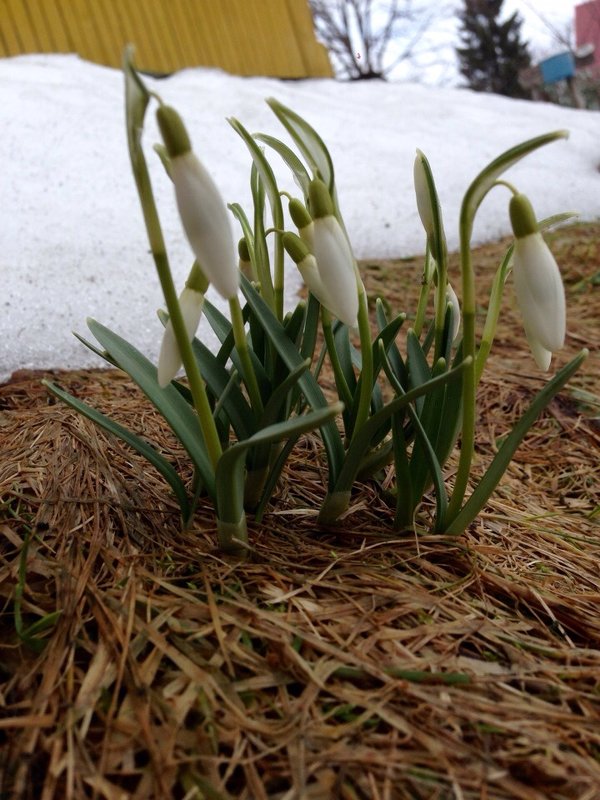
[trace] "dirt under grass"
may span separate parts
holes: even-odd
[[[458,538],[393,532],[390,511],[371,483],[356,487],[349,513],[337,529],[319,530],[314,519],[324,491],[324,473],[314,438],[300,443],[262,525],[250,523],[251,557],[245,562],[226,560],[215,549],[215,526],[209,505],[201,505],[190,531],[180,532],[177,506],[157,473],[130,450],[47,396],[38,374],[20,373],[0,389],[0,798],[74,798],[302,800],[472,799],[599,800],[600,784],[600,224],[571,226],[549,236],[567,284],[569,315],[567,344],[558,366],[587,345],[591,357],[530,432],[489,505],[467,532]],[[499,441],[545,380],[528,354],[510,289],[481,394],[476,470],[480,475]],[[157,442],[183,473],[189,468],[183,454],[129,378],[113,371],[50,373],[65,388]],[[421,276],[417,259],[363,265],[369,293],[382,294],[394,310],[412,309]],[[506,241],[478,249],[475,256],[483,300]]]

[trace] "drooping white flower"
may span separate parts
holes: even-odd
[[[170,161],[170,175],[174,184],[177,204],[183,227],[194,254],[210,282],[225,299],[230,299],[237,294],[239,282],[236,254],[228,211],[222,198],[211,176],[192,151],[190,141],[182,121],[176,111],[170,107],[161,105],[157,111],[157,119]]]
[[[350,327],[356,326],[359,306],[359,277],[352,252],[347,238],[338,220],[334,215],[330,196],[322,180],[316,179],[311,182],[309,190],[311,203],[310,216],[301,204],[294,207],[290,203],[290,211],[299,231],[300,236],[305,247],[304,251],[297,250],[295,255],[290,253],[296,262],[309,289],[333,315]],[[306,259],[309,250],[314,259]]]
[[[516,294],[527,337],[536,362],[541,369],[548,370],[551,354],[563,347],[566,327],[566,305],[564,288],[557,263],[539,231],[534,212],[528,199],[520,194],[512,197],[510,204],[510,215],[515,239],[513,259],[513,270]]]
[[[425,170],[425,157],[423,153],[417,149],[413,170],[414,184],[418,212],[423,226],[428,237],[434,235],[434,225],[430,191]]]
[[[161,387],[167,386],[174,378],[182,365],[182,361],[170,318],[165,327],[158,360],[158,382]],[[187,335],[190,341],[193,339],[200,321],[204,299],[204,295],[186,286],[179,296],[179,303]]]
[[[193,339],[200,322],[204,300],[204,294],[208,286],[208,280],[196,261],[189,274],[184,288],[179,297],[178,301],[187,337],[189,341]],[[165,387],[173,380],[182,365],[182,360],[171,319],[169,319],[165,327],[158,360],[157,376],[160,387]]]
[[[461,322],[461,312],[459,300],[453,288],[450,283],[447,283],[445,296],[446,298],[446,307],[451,304],[452,310],[452,323],[451,340],[453,344],[457,341],[459,334]],[[434,295],[434,303],[437,307],[437,291]]]

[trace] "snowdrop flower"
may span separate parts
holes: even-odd
[[[425,160],[425,156],[421,151],[417,149],[417,153],[415,158],[413,171],[414,179],[414,185],[418,212],[424,229],[428,237],[434,236],[434,226],[433,215],[430,192],[424,164]]]
[[[452,305],[452,323],[451,340],[455,344],[459,336],[461,321],[461,311],[458,298],[453,288],[450,283],[447,283],[446,288],[446,305]],[[437,291],[434,296],[434,302],[437,303]]]
[[[320,179],[314,179],[309,186],[310,216],[299,201],[290,201],[290,213],[299,230],[300,238],[305,246],[304,255],[300,258],[301,253],[296,245],[295,254],[289,253],[296,262],[309,289],[326,308],[341,321],[350,327],[356,326],[359,306],[359,295],[360,281],[351,249],[346,236],[334,214],[333,204],[326,186]],[[314,258],[306,258],[310,253]]]
[[[204,294],[209,284],[196,262],[189,275],[184,288],[179,297],[179,304],[186,332],[190,341],[193,339],[199,324],[203,308]],[[166,387],[174,378],[182,365],[182,361],[170,318],[165,327],[158,360],[158,382],[161,387]]]
[[[328,309],[335,303],[335,299],[330,296],[320,277],[319,271],[315,257],[309,250],[306,244],[300,237],[295,234],[290,232],[285,232],[282,238],[284,247],[292,259],[296,264],[301,275],[305,283],[311,292],[324,307]]]
[[[564,344],[566,321],[565,293],[559,269],[553,256],[541,235],[533,209],[528,199],[523,194],[516,194],[511,198],[509,210],[515,239],[513,259],[513,269],[516,294],[529,344],[537,366],[546,371],[549,367],[552,353],[560,349]]]
[[[169,106],[161,105],[157,111],[157,119],[170,161],[170,175],[174,184],[178,209],[185,233],[196,257],[207,277],[224,299],[230,299],[237,295],[239,280],[236,255],[228,213],[220,194],[211,177],[192,151],[188,134],[178,113]]]

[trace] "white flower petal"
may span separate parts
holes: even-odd
[[[434,231],[433,215],[429,188],[423,164],[423,154],[417,149],[417,154],[415,159],[413,173],[416,198],[418,213],[424,228],[428,236],[432,236]]]
[[[538,367],[544,371],[548,371],[551,362],[552,352],[543,347],[543,346],[533,335],[526,325],[524,326],[526,335],[531,352]]]
[[[218,190],[209,174],[193,153],[190,151],[171,160],[171,175],[175,188],[178,209],[187,238],[200,265],[210,282],[225,299],[230,299],[238,293],[239,275],[237,267],[237,255],[233,239],[229,214]]]
[[[566,310],[565,295],[560,272],[555,260],[540,233],[533,233],[515,240],[513,270],[517,298],[526,329],[530,332],[531,337],[547,350],[552,352],[561,348],[564,343],[566,322]]]
[[[171,321],[169,319],[164,331],[158,362],[158,382],[161,387],[167,386],[173,379],[181,367],[182,361],[175,337]],[[180,307],[186,331],[190,341],[193,339],[201,318],[204,296],[200,293],[187,287],[182,290],[179,300]]]
[[[357,282],[353,256],[346,237],[336,218],[332,216],[319,218],[314,221],[313,242],[313,252],[317,262],[321,282],[329,301],[326,306],[336,317],[350,327],[356,326],[359,304]]]

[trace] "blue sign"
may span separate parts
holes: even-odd
[[[575,76],[575,60],[571,52],[567,51],[540,62],[539,66],[544,83],[549,84]]]

